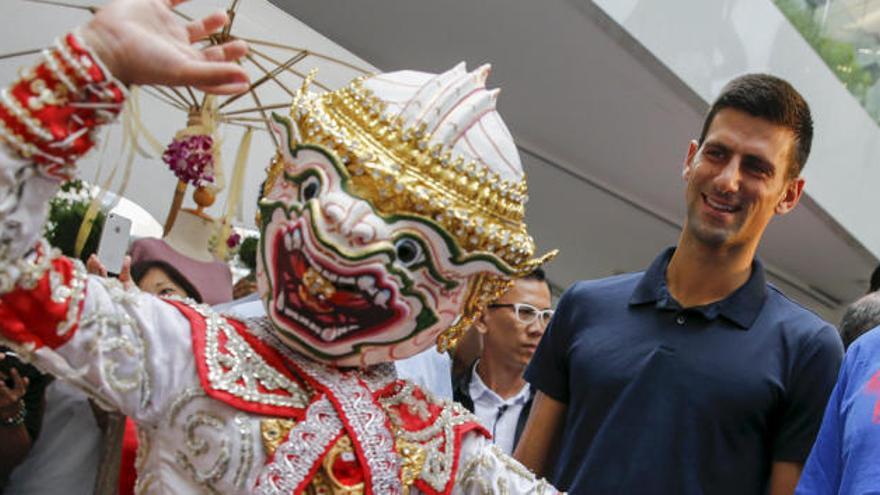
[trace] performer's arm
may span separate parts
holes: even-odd
[[[47,212],[47,203],[61,182],[75,175],[74,163],[94,146],[96,129],[114,119],[121,109],[126,93],[125,84],[188,84],[216,92],[228,93],[246,89],[247,75],[232,61],[246,52],[243,42],[232,42],[198,51],[191,43],[222,27],[227,19],[223,12],[181,26],[170,8],[179,0],[115,0],[97,13],[88,25],[59,39],[55,46],[43,53],[41,61],[0,94],[0,337],[50,372],[75,382],[96,398],[133,415],[151,415],[162,394],[152,393],[151,370],[173,368],[175,353],[188,349],[187,322],[178,312],[160,300],[133,293],[96,278],[88,279],[81,264],[57,255],[40,237]]]
[[[0,292],[8,291],[19,275],[13,265],[32,249],[42,230],[48,201],[60,182],[74,175],[74,163],[92,148],[98,128],[114,119],[121,109],[125,96],[125,84],[192,85],[211,92],[224,93],[241,92],[247,88],[247,76],[243,69],[232,61],[246,54],[247,46],[238,40],[199,50],[192,43],[220,29],[227,21],[226,13],[219,12],[185,25],[179,23],[171,8],[182,0],[115,0],[100,10],[87,25],[73,33],[60,37],[55,45],[46,51],[38,64],[21,72],[21,77],[0,94]]]
[[[514,459],[503,452],[490,440],[479,434],[471,432],[463,436],[457,477],[453,494],[458,495],[492,493],[510,493],[540,495],[547,495],[561,493],[544,480],[537,478],[531,471]]]

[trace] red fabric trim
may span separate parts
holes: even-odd
[[[9,87],[9,93],[29,117],[37,121],[37,125],[52,136],[48,141],[30,132],[22,120],[3,104],[0,104],[0,118],[11,132],[25,142],[34,145],[42,152],[67,164],[71,164],[90,150],[94,145],[92,130],[120,112],[125,95],[121,87],[110,79],[89,51],[78,43],[74,35],[68,34],[62,41],[71,51],[71,55],[87,73],[86,80],[78,74],[59,53],[57,49],[51,50],[45,55],[57,63],[57,67],[76,89],[72,95],[45,60],[31,70],[33,79],[20,79]],[[43,100],[38,88],[31,86],[38,82],[42,83],[47,91],[52,92],[56,100],[49,102]],[[24,157],[42,165],[54,163],[51,159],[39,154]],[[100,103],[106,106],[99,111],[93,108],[71,106],[72,101],[84,103]],[[41,103],[32,108],[29,103],[34,98]],[[78,135],[75,139],[67,141],[72,135]],[[60,176],[55,170],[53,176]]]
[[[388,408],[389,413],[396,414],[400,421],[399,425],[406,431],[413,432],[425,430],[435,424],[444,408],[450,406],[438,405],[428,400],[426,395],[417,385],[412,394],[415,399],[421,402],[427,409],[429,414],[427,419],[423,418],[404,404],[396,405]],[[437,491],[426,482],[420,479],[415,480],[414,485],[426,495],[447,495],[452,492],[460,460],[461,443],[464,435],[470,432],[475,432],[489,438],[489,433],[482,425],[475,421],[470,421],[454,427],[454,445],[448,445],[444,444],[438,447],[445,453],[449,448],[454,449],[453,464],[450,473],[450,477],[447,481],[443,491]],[[404,386],[405,382],[398,380],[377,392],[376,397],[385,397],[397,393],[400,388]],[[444,435],[440,431],[437,435]]]
[[[294,491],[294,494],[302,494],[314,478],[321,466],[328,453],[331,449],[346,432],[341,431],[326,447],[323,453],[313,465],[307,475]],[[277,451],[277,449],[268,456],[263,466],[267,466],[274,462]],[[283,440],[278,446],[282,445],[288,441],[292,430],[289,430]],[[317,395],[312,402],[318,400],[323,396]],[[259,477],[258,482],[256,486],[259,486]]]
[[[299,494],[304,493],[322,465],[324,460],[332,448],[346,432],[341,431],[332,441],[328,443],[323,453],[313,465],[308,473],[294,490],[293,494]],[[264,465],[268,465],[275,460],[275,450]],[[287,442],[290,434],[292,430],[289,430],[282,444]]]
[[[414,481],[414,486],[427,495],[450,495],[454,487],[454,483],[460,463],[461,451],[461,444],[465,434],[471,431],[475,431],[488,437],[489,433],[480,424],[473,422],[469,422],[454,427],[454,447],[453,465],[450,472],[450,477],[447,481],[445,489],[441,492],[436,491],[427,483],[420,478]],[[449,448],[449,445],[444,445],[444,449]]]
[[[231,393],[213,388],[208,377],[208,368],[206,360],[206,319],[194,309],[183,302],[172,300],[164,300],[180,311],[190,321],[193,348],[198,376],[201,384],[208,396],[242,411],[268,416],[289,418],[300,421],[304,418],[305,410],[300,408],[281,406],[252,402]],[[302,383],[301,379],[289,371],[285,366],[284,358],[278,352],[261,342],[248,331],[244,323],[227,317],[226,319],[237,333],[244,338],[259,355],[276,371],[284,375],[293,382]]]
[[[30,344],[38,347],[47,346],[51,348],[57,348],[71,339],[78,328],[78,324],[74,324],[64,335],[58,335],[57,330],[60,323],[66,322],[70,298],[59,304],[52,300],[52,292],[48,275],[53,271],[61,275],[64,284],[69,287],[74,277],[73,262],[65,257],[59,257],[51,261],[52,268],[47,271],[32,290],[17,287],[12,291],[0,297],[0,332],[7,338],[20,345]],[[85,296],[79,303],[74,319],[78,322],[82,314]]]
[[[120,471],[117,486],[118,490],[117,495],[135,495],[134,491],[137,475],[135,464],[138,442],[136,425],[130,417],[126,417],[120,460]]]

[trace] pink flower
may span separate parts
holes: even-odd
[[[163,154],[163,160],[180,180],[198,187],[204,182],[213,183],[213,138],[208,135],[193,135],[178,139],[173,139]]]
[[[226,242],[228,248],[233,249],[238,246],[241,241],[241,236],[236,232],[232,232],[227,239]]]

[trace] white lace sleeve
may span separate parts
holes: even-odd
[[[60,185],[60,180],[40,175],[33,164],[9,153],[7,148],[0,146],[0,294],[9,291],[21,275],[21,268],[19,261],[36,244],[42,233],[48,210],[48,202]]]
[[[488,439],[476,433],[469,433],[463,438],[457,475],[453,495],[506,495],[510,494],[525,495],[545,495],[561,493],[544,480],[536,478],[534,474],[517,461],[504,453]]]
[[[8,342],[41,369],[81,389],[107,409],[118,410],[142,423],[153,423],[158,421],[177,392],[198,382],[192,351],[190,323],[179,310],[161,299],[134,289],[124,289],[117,280],[88,277],[82,311],[75,325],[75,331],[67,341],[57,347],[41,346],[31,350],[29,346],[14,342]]]
[[[42,57],[34,66],[21,69],[17,80],[0,88],[0,294],[11,291],[21,275],[22,259],[35,245],[41,234],[48,210],[48,202],[62,181],[72,178],[76,171],[74,164],[94,147],[100,127],[114,120],[122,109],[127,93],[123,84],[118,82],[76,33],[70,33],[57,39],[55,44],[42,52]]]

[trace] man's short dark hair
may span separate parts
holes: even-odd
[[[760,118],[793,131],[795,138],[795,143],[788,172],[789,177],[797,177],[801,172],[809,156],[813,134],[813,124],[810,109],[803,97],[786,81],[780,78],[765,74],[748,74],[734,79],[727,84],[710,108],[704,121],[698,144],[702,145],[713,119],[719,111],[729,108],[744,112],[754,117]]]
[[[523,276],[518,280],[532,280],[544,283],[550,291],[552,296],[552,288],[544,270],[542,267],[537,267],[531,272]]]
[[[542,267],[536,267],[533,271],[522,277],[522,279],[528,279],[540,281],[546,281],[546,274]]]
[[[872,329],[880,325],[880,292],[873,292],[864,296],[849,306],[846,310],[843,316],[840,327],[840,332],[845,348],[848,348],[850,344],[863,334]]]
[[[871,276],[869,286],[869,292],[875,292],[880,290],[880,264],[875,269]]]

